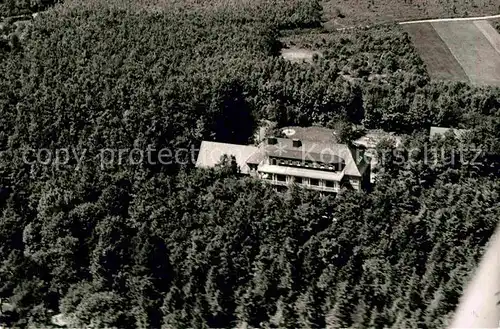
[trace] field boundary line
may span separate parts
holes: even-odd
[[[457,52],[454,52],[452,48],[451,48],[449,44],[449,40],[443,35],[443,32],[438,29],[434,23],[438,23],[440,22],[435,22],[431,23],[430,24],[444,43],[449,50],[452,55],[462,68],[463,69],[471,84],[477,84],[477,77],[472,73],[474,72],[471,73],[470,69],[467,64],[467,61],[463,61],[463,60],[464,59],[457,55]]]
[[[434,24],[430,23],[429,24],[433,29],[436,33],[437,35],[448,49],[450,53],[458,64],[462,69],[466,76],[470,84],[474,84],[475,82],[468,71],[466,69],[463,62],[457,56],[452,50],[441,34],[438,30]]]
[[[441,23],[432,23],[432,25],[460,64],[464,69],[473,84],[478,85],[491,85],[500,86],[500,57],[497,51],[480,29],[478,29],[474,21],[469,21],[457,24]]]
[[[430,19],[419,20],[407,21],[397,23],[401,25],[410,24],[426,23],[443,22],[464,21],[484,20],[495,19],[499,18],[500,20],[500,14],[496,15],[485,16],[475,17],[468,17],[452,18]]]
[[[500,36],[493,26],[488,22],[478,21],[479,22],[474,22],[475,26],[479,29],[494,48],[499,54],[500,56]]]

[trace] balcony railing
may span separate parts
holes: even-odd
[[[299,184],[298,186],[300,186],[308,189],[325,192],[329,192],[338,193],[340,188],[334,187],[319,186],[311,185]]]

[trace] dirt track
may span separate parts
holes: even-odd
[[[433,19],[421,20],[407,21],[399,22],[398,24],[407,24],[428,23],[448,22],[457,21],[468,21],[485,20],[496,19],[500,18],[500,13],[499,15],[495,15],[476,17],[451,18]]]

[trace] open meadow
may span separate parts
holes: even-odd
[[[409,33],[412,36],[416,50],[422,59],[426,64],[428,72],[431,78],[443,80],[460,81],[468,82],[469,81],[468,77],[463,69],[453,55],[447,46],[437,33],[433,26],[429,23],[424,23],[418,24],[403,25],[403,29]]]
[[[479,30],[472,20],[465,22],[439,23],[432,23],[434,28],[446,44],[453,55],[461,65],[471,81],[476,84],[500,85],[500,55],[485,36],[480,29]]]

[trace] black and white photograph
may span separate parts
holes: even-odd
[[[0,0],[0,329],[431,329],[500,328],[500,0]]]

